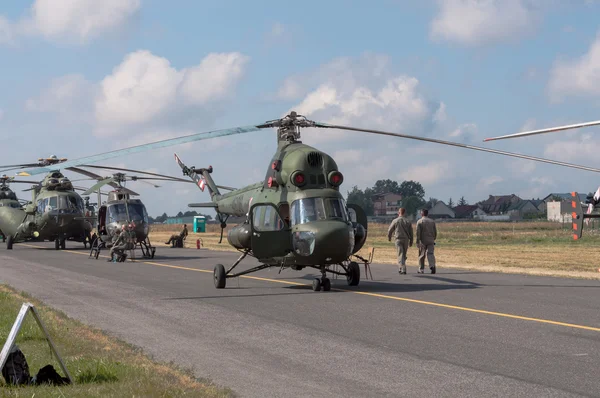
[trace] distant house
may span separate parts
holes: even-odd
[[[510,207],[522,199],[512,193],[511,195],[501,195],[497,196],[493,195],[489,195],[488,199],[484,201],[479,203],[483,211],[489,215],[495,215],[504,214]]]
[[[553,201],[571,201],[572,199],[572,195],[569,191],[569,193],[552,193],[548,195],[544,198],[541,200],[547,203]],[[580,202],[585,202],[587,198],[588,193],[587,192],[585,193],[579,193],[579,198]]]
[[[532,199],[531,201],[541,213],[545,213],[546,211],[546,202],[540,199],[534,200]]]
[[[455,211],[444,203],[443,201],[436,201],[435,205],[431,205],[431,203],[427,206],[428,210],[428,216],[435,219],[450,218],[455,218]]]
[[[477,219],[483,216],[487,215],[479,205],[460,205],[462,206],[457,206],[453,208],[455,214],[455,218],[460,219]]]
[[[506,211],[506,212],[512,220],[521,219],[530,214],[537,214],[541,212],[539,210],[531,200],[521,200],[512,204]]]
[[[401,206],[402,202],[402,195],[393,193],[384,193],[380,194],[372,195],[372,199],[374,207],[374,216],[390,216],[397,215],[398,211]]]

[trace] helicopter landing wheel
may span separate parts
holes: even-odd
[[[330,291],[331,289],[331,283],[329,279],[327,278],[323,278],[321,282],[322,287],[323,291]]]
[[[217,264],[214,269],[214,283],[216,288],[220,289],[225,287],[226,283],[226,275],[224,266],[221,264]]]
[[[6,245],[7,243],[7,250],[12,250],[13,248],[13,243],[14,239],[12,235],[9,235],[7,238]]]
[[[356,286],[359,284],[360,278],[360,268],[357,262],[351,262],[348,267],[347,270],[347,281],[349,286]]]
[[[321,283],[320,279],[316,278],[314,279],[313,280],[312,287],[313,291],[320,291],[321,287]]]

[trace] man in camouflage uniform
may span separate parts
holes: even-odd
[[[126,225],[124,224],[119,234],[113,242],[109,255],[109,261],[116,261],[113,257],[114,252],[118,250],[121,251],[127,250],[129,247],[130,235]]]
[[[180,234],[173,234],[170,238],[165,244],[170,244],[173,242],[181,241],[183,247],[183,242],[187,236],[188,234],[187,226],[188,225],[184,224],[183,229]]]
[[[405,217],[405,208],[399,208],[398,217],[392,221],[388,229],[388,241],[391,241],[392,236],[394,236],[397,253],[400,274],[406,274],[406,267],[407,251],[409,246],[412,246],[413,242],[413,230],[411,222]]]
[[[436,268],[434,252],[435,241],[437,237],[437,231],[435,221],[428,217],[428,210],[424,208],[421,212],[422,217],[417,221],[416,234],[416,241],[419,252],[419,268],[418,273],[424,273],[425,258],[426,254],[429,265],[432,274],[436,274]]]

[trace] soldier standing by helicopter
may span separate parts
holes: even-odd
[[[392,221],[388,229],[388,241],[391,241],[392,235],[395,237],[395,245],[397,250],[398,262],[400,266],[399,273],[402,274],[406,274],[406,267],[407,251],[409,246],[412,246],[413,242],[413,231],[411,222],[405,217],[406,208],[400,208],[398,212],[398,217]]]

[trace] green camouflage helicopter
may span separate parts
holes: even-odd
[[[9,184],[12,183],[17,183],[36,184],[36,182],[29,181],[15,180],[14,177],[10,177],[3,175],[0,179],[0,218],[5,217],[11,217],[13,213],[16,213],[21,210],[26,201],[18,199],[17,195],[10,189]],[[7,241],[7,234],[0,229],[0,233],[3,243]]]
[[[97,233],[92,238],[90,257],[98,258],[101,249],[112,247],[112,243],[121,230],[123,225],[129,225],[133,223],[136,236],[136,243],[145,258],[154,258],[156,249],[151,243],[149,237],[149,220],[146,208],[141,199],[130,197],[140,195],[122,186],[127,181],[137,181],[147,183],[156,188],[160,186],[150,182],[154,180],[189,183],[192,181],[166,175],[137,170],[120,168],[107,166],[81,165],[81,167],[86,167],[119,171],[106,178],[79,168],[69,168],[77,172],[90,176],[98,181],[95,185],[85,191],[82,195],[88,195],[96,191],[100,194],[100,190],[103,186],[117,184],[114,190],[109,192],[107,200],[100,205],[97,214],[96,227]],[[126,175],[123,171],[133,172],[152,176],[146,177]]]
[[[313,290],[330,290],[331,286],[327,273],[345,276],[350,287],[358,285],[360,280],[360,268],[354,258],[367,239],[367,218],[363,209],[356,205],[346,203],[339,189],[344,179],[333,157],[300,141],[300,128],[337,129],[370,133],[429,142],[559,165],[600,173],[598,169],[525,155],[429,138],[381,131],[314,122],[293,112],[283,118],[260,124],[195,134],[121,149],[66,162],[64,166],[75,166],[153,149],[206,139],[258,131],[267,128],[277,128],[277,149],[269,164],[263,181],[223,194],[211,177],[212,167],[202,168],[188,167],[175,155],[176,160],[183,171],[202,190],[208,186],[212,202],[190,204],[189,207],[209,207],[214,209],[221,224],[222,234],[229,216],[246,216],[246,221],[228,232],[228,242],[242,253],[238,260],[227,269],[221,263],[214,267],[214,283],[217,288],[225,288],[226,279],[273,267],[301,270],[307,267],[319,270],[322,276],[313,280]],[[232,270],[248,255],[253,256],[260,262],[259,266],[233,274]],[[31,174],[43,173],[49,167],[32,169]],[[337,266],[341,266],[342,271],[337,271]]]
[[[54,169],[50,171],[41,182],[36,183],[28,190],[32,190],[32,200],[22,207],[0,212],[0,228],[7,236],[7,249],[11,250],[14,243],[32,240],[40,241],[46,240],[55,242],[55,249],[65,249],[67,240],[83,242],[85,247],[90,240],[93,218],[86,216],[85,204],[82,198],[76,191],[83,188],[74,187],[71,180],[67,178],[58,170]],[[68,159],[60,159],[54,156],[39,159],[39,163],[19,165],[1,166],[3,168],[10,167],[15,168],[52,166]],[[19,175],[28,175],[27,172]]]

